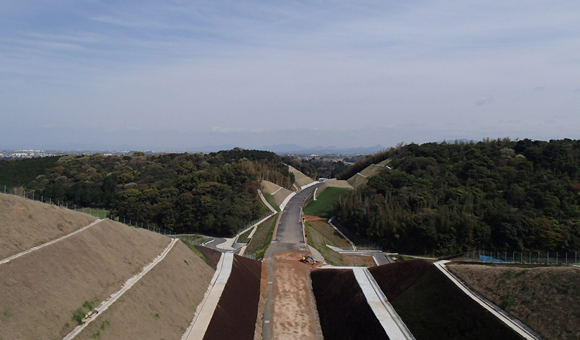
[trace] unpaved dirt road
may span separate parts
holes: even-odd
[[[278,243],[271,244],[266,253],[265,261],[268,277],[268,288],[266,306],[264,314],[263,335],[265,340],[274,339],[278,340],[287,339],[323,339],[314,297],[311,290],[310,271],[315,266],[300,262],[302,255],[308,251],[304,242],[301,220],[301,207],[307,195],[314,190],[316,185],[304,190],[293,197],[288,204],[282,215],[276,238]]]

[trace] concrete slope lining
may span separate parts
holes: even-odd
[[[513,330],[519,335],[526,339],[539,340],[541,339],[529,331],[509,316],[505,314],[489,302],[483,299],[474,293],[451,273],[448,270],[445,265],[451,261],[445,260],[435,262],[435,266],[453,282],[458,287],[471,298],[487,310],[493,315]]]
[[[116,292],[94,309],[96,312],[85,318],[82,325],[77,326],[74,330],[62,339],[65,340],[70,340],[80,333],[84,328],[98,317],[98,313],[106,310],[137,282],[160,262],[162,261],[173,247],[180,239],[172,239],[169,245],[165,248],[163,252],[157,256],[154,260],[143,268],[141,272],[127,280],[120,290]]]
[[[412,334],[391,305],[387,300],[384,294],[370,273],[367,268],[354,268],[353,272],[358,283],[366,298],[369,305],[375,314],[388,336],[392,340],[416,340]]]
[[[35,247],[29,249],[20,253],[14,255],[2,260],[0,260],[0,264],[4,264],[9,262],[17,258],[42,248],[53,244],[83,231],[93,226],[102,221],[103,221],[103,219],[99,219],[95,221],[86,226],[79,229],[73,232],[56,239]]]
[[[211,283],[206,296],[200,305],[199,310],[195,315],[192,322],[182,337],[182,340],[202,340],[204,337],[213,316],[215,310],[223,292],[232,270],[234,256],[234,252],[227,252],[222,255]]]

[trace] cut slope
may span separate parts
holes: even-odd
[[[118,223],[106,220],[80,233],[21,257],[0,266],[0,295],[2,299],[0,323],[0,339],[37,339],[56,338],[64,336],[76,326],[72,318],[74,313],[88,301],[95,306],[120,288],[122,284],[154,259],[170,243],[168,238],[144,230],[131,228]]]
[[[329,269],[311,271],[312,286],[315,297],[323,332],[326,339],[388,339],[387,335],[368,304],[365,297],[356,280],[352,271],[348,269],[337,270]]]
[[[546,339],[580,339],[580,316],[572,306],[580,306],[580,269],[573,267],[545,267],[484,265],[468,264],[450,264],[448,268],[482,296],[501,307],[533,329]]]
[[[35,201],[27,200],[21,197],[10,195],[0,194],[0,259],[6,258],[26,250],[40,245],[68,234],[85,226],[96,220],[96,218],[90,215],[80,213]]]
[[[390,163],[391,159],[387,159],[377,164],[372,164],[367,167],[358,173],[349,178],[347,182],[355,189],[364,184],[366,184],[368,177],[371,177],[377,174],[381,169],[386,167]]]
[[[304,174],[298,170],[291,166],[289,166],[289,171],[294,174],[295,178],[295,184],[299,186],[300,187],[304,186],[313,182],[314,180]]]
[[[202,259],[181,242],[178,242],[165,258],[107,310],[103,313],[80,334],[74,339],[89,339],[97,337],[104,340],[109,339],[180,339],[193,318],[197,307],[203,298],[214,272]]]
[[[465,294],[431,263],[420,260],[393,263],[369,269],[377,282],[395,309],[417,340],[426,339],[443,339],[447,340],[460,339],[521,339],[518,335]]]
[[[261,189],[264,194],[268,194],[272,196],[276,204],[279,206],[291,192],[291,191],[287,189],[268,181],[262,180],[261,183]]]
[[[261,262],[235,255],[231,273],[210,323],[203,340],[242,339],[252,340],[254,337],[254,332],[256,320],[258,313],[258,303],[260,299],[261,267],[262,268]]]

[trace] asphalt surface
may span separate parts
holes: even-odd
[[[323,183],[319,183],[303,190],[295,195],[288,203],[282,213],[276,237],[276,241],[279,243],[289,243],[294,244],[301,243],[305,243],[302,227],[301,218],[301,208],[307,196],[314,191],[314,190]]]

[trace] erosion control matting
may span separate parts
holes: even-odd
[[[406,261],[395,264],[389,264],[369,269],[387,296],[394,296],[390,301],[397,312],[417,340],[426,339],[456,340],[463,339],[522,339],[518,335],[463,292],[432,264],[426,261],[422,263],[418,261]],[[409,283],[416,278],[415,282]]]
[[[198,245],[194,246],[208,259],[210,265],[214,270],[216,269],[222,254],[220,251],[206,247]]]
[[[258,305],[260,297],[261,262],[235,255],[231,273],[207,330],[203,340],[237,339],[242,340],[246,339],[251,340],[254,338],[254,331],[258,310]]]
[[[352,270],[348,269],[334,270],[328,268],[311,272],[313,292],[315,296],[321,325],[325,339],[388,339],[387,335],[368,304],[364,295],[357,282]]]

